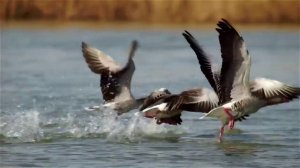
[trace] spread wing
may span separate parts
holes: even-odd
[[[263,78],[259,78],[250,82],[250,88],[252,95],[253,95],[262,99],[266,101],[268,105],[283,103],[288,102],[294,99],[299,97],[300,93],[300,88],[298,87],[293,87],[285,84],[279,81]]]
[[[192,48],[196,55],[199,63],[200,64],[200,68],[203,73],[207,79],[211,86],[214,90],[216,93],[217,91],[217,85],[215,80],[214,77],[211,66],[211,63],[207,56],[207,55],[194,37],[187,31],[186,31],[182,34],[187,41],[190,45],[191,49]]]
[[[128,99],[132,97],[131,91],[130,89],[132,76],[135,70],[135,66],[132,58],[134,54],[137,47],[137,41],[133,41],[131,46],[130,53],[128,57],[128,61],[124,67],[122,67],[115,62],[111,57],[105,54],[99,50],[90,46],[83,42],[82,43],[82,49],[83,55],[89,67],[93,72],[101,75],[100,85],[104,101],[111,101],[117,99]]]
[[[248,83],[249,83],[250,63],[251,62],[249,54],[244,41],[242,37],[230,23],[224,19],[218,22],[218,28],[216,28],[219,34],[219,40],[221,48],[222,66],[220,76],[220,100],[219,104],[222,104],[231,100],[232,99],[237,99],[245,96],[249,96],[250,94]]]
[[[178,109],[187,111],[198,112],[208,112],[212,109],[218,106],[218,98],[215,92],[211,90],[204,88],[200,88],[198,89],[193,89],[185,91],[184,91],[178,95],[173,96],[166,99],[167,104],[166,107],[167,107],[169,111]]]
[[[113,72],[117,72],[123,68],[118,64],[109,56],[103,52],[99,50],[88,45],[87,43],[83,42],[82,43],[82,48],[83,56],[89,67],[91,71],[95,73],[100,74],[104,73],[108,71]]]

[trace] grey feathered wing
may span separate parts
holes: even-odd
[[[128,59],[128,61],[125,66],[122,67],[118,64],[109,56],[103,52],[97,49],[90,46],[84,42],[82,42],[82,49],[83,55],[91,71],[98,74],[101,74],[100,86],[102,91],[103,99],[108,102],[117,99],[132,99],[131,88],[131,82],[132,76],[135,70],[135,66],[132,58],[137,47],[137,42],[133,40]]]
[[[216,28],[219,34],[219,40],[221,48],[222,65],[221,69],[220,80],[220,96],[219,103],[220,105],[230,101],[233,99],[241,99],[251,95],[249,88],[249,77],[250,73],[251,61],[249,54],[244,41],[242,37],[230,23],[224,19],[218,22],[218,28]]]
[[[252,95],[266,101],[268,103],[265,105],[270,105],[283,103],[288,102],[300,96],[300,88],[298,87],[293,87],[276,80],[274,80],[263,78],[258,78],[250,82],[250,88]]]

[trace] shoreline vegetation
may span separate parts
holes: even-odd
[[[242,26],[256,28],[266,28],[270,27],[275,28],[299,28],[300,14],[300,0],[251,0],[247,1],[239,0],[45,0],[0,0],[0,17],[1,27],[5,28],[10,27],[27,27],[40,28],[44,27],[51,28],[61,28],[73,26],[77,27],[102,28],[102,29],[109,28],[119,29],[134,28],[182,28],[186,27],[205,28],[214,28],[217,21],[221,18],[225,18],[234,23]]]
[[[19,28],[31,30],[40,29],[69,29],[70,27],[75,28],[81,28],[95,30],[136,30],[134,29],[155,30],[159,29],[162,30],[179,30],[192,29],[211,30],[215,30],[217,22],[204,23],[198,24],[165,24],[153,23],[129,22],[131,23],[125,22],[110,22],[88,21],[7,21],[0,24],[2,29]],[[251,23],[245,24],[237,24],[241,29],[246,30],[256,30],[258,29],[263,30],[267,30],[271,29],[274,30],[283,31],[287,30],[294,31],[299,31],[299,25],[286,23],[280,24],[256,24]]]
[[[224,17],[232,21],[240,23],[299,23],[300,0],[251,0],[247,1],[239,0],[45,0],[0,0],[1,7],[0,20],[6,21],[13,20],[50,20],[73,21],[87,20],[110,21],[127,21],[140,22],[163,23],[199,23],[214,22],[220,18]]]

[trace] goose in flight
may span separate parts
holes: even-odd
[[[135,70],[135,65],[133,59],[136,50],[138,46],[138,42],[133,40],[130,50],[127,63],[123,66],[120,65],[113,60],[110,56],[99,50],[89,45],[82,41],[82,48],[83,56],[87,64],[91,71],[101,76],[100,83],[101,90],[103,97],[104,103],[103,107],[108,107],[116,111],[119,115],[126,112],[139,107],[143,102],[145,98],[141,98],[137,99],[134,98],[131,92],[131,81],[133,74]],[[92,110],[94,108],[89,108]]]
[[[218,27],[216,29],[219,34],[219,40],[221,48],[222,65],[220,73],[212,72],[211,68],[211,64],[204,53],[199,51],[195,46],[199,46],[192,36],[188,32],[184,33],[192,40],[188,41],[195,52],[199,61],[202,70],[211,85],[216,91],[219,101],[219,106],[213,109],[201,118],[210,117],[218,118],[222,123],[219,136],[219,142],[221,142],[223,137],[224,127],[228,124],[229,128],[232,129],[236,120],[241,120],[253,113],[257,112],[261,108],[266,106],[289,102],[294,99],[299,97],[300,93],[300,87],[293,87],[276,80],[261,78],[254,79],[253,81],[249,81],[251,63],[251,59],[243,38],[231,24],[227,20],[223,19],[217,23]]]

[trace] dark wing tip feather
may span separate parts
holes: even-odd
[[[130,50],[129,53],[129,59],[130,59],[134,56],[135,52],[138,47],[138,45],[139,45],[137,40],[133,40],[131,44]],[[128,63],[127,62],[126,66],[130,65]]]
[[[187,41],[189,41],[192,36],[186,31],[183,33],[182,34]]]
[[[252,87],[251,89],[252,89],[251,93],[255,96],[261,99],[263,99],[267,101],[269,106],[270,105],[284,103],[291,101],[294,99],[295,99],[299,98],[300,94],[300,88],[299,88],[286,85],[283,87],[271,90],[266,89],[262,88],[255,90],[254,91]]]
[[[286,91],[286,92],[288,96],[291,100],[295,98],[299,98],[300,94],[300,88],[296,87],[291,87],[289,86],[287,90]]]
[[[227,20],[223,19],[220,19],[222,20],[217,23],[217,24],[220,28],[225,29],[233,29],[233,27]]]
[[[83,41],[82,41],[81,45],[82,43],[82,47],[86,47],[87,45],[87,43]]]
[[[184,33],[181,33],[185,36],[188,36],[193,37],[187,30],[184,30]]]
[[[223,18],[221,19],[226,26],[227,27],[231,29],[235,29],[234,28],[231,23],[227,20]]]
[[[223,18],[222,17],[221,22],[220,20],[217,24],[218,28],[215,29],[221,34],[222,33],[231,32],[235,33],[243,40],[242,36],[239,33],[230,22]]]
[[[185,38],[190,44],[190,45],[194,44],[192,45],[196,45],[197,41],[191,33],[186,30],[181,34],[185,37]]]
[[[83,53],[84,51],[85,53],[85,51],[88,46],[88,44],[82,41],[81,45]]]
[[[139,44],[137,40],[133,40],[132,42],[132,46],[133,48],[137,48]]]

